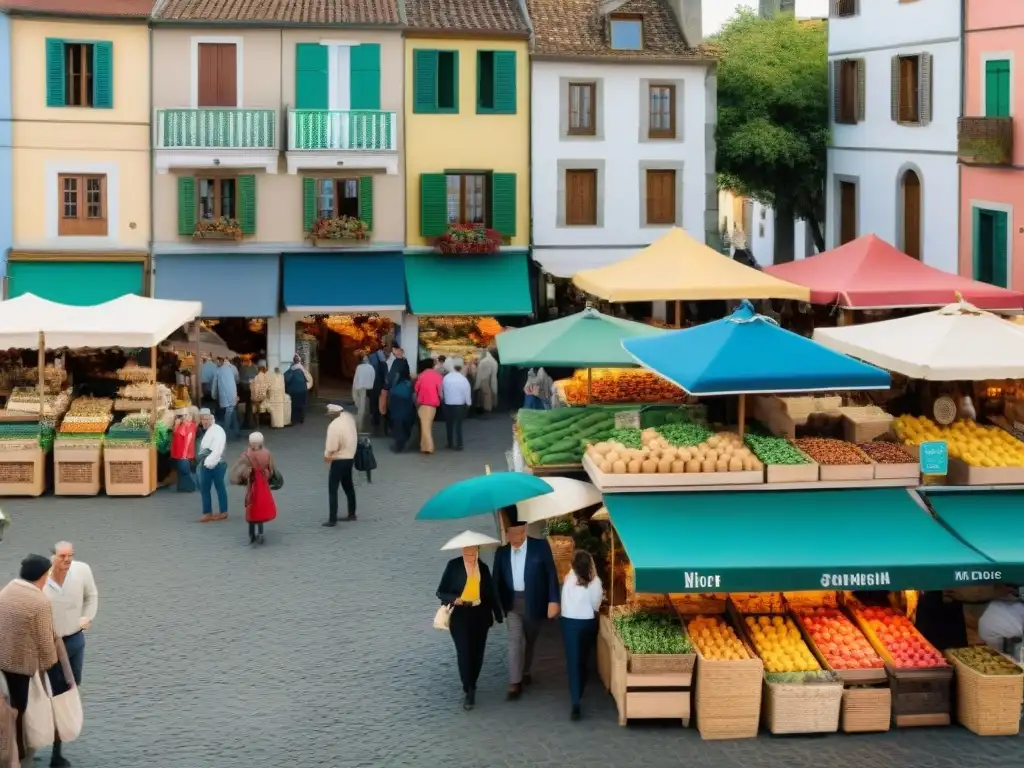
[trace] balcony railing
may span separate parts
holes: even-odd
[[[388,111],[366,110],[343,111],[339,110],[290,110],[288,117],[288,151],[395,151],[397,147],[397,113]]]
[[[276,112],[270,109],[218,108],[200,108],[196,109],[161,109],[156,111],[156,149],[276,149]]]
[[[958,119],[958,157],[961,162],[968,165],[993,165],[998,166],[1011,164],[1013,160],[1013,119],[1009,117],[963,117]]]

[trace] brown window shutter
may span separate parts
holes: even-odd
[[[919,57],[918,92],[918,108],[919,124],[925,125],[931,122],[932,112],[932,55],[927,53],[921,53]]]
[[[839,122],[841,115],[841,91],[842,87],[841,76],[841,70],[842,64],[841,60],[836,60],[831,62],[832,96],[832,118],[833,122]]]
[[[891,59],[891,119],[895,122],[899,122],[900,112],[900,56],[893,56]]]
[[[856,114],[856,121],[865,121],[866,101],[866,64],[865,60],[861,59],[856,61],[857,71],[857,91]]]

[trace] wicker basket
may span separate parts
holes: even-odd
[[[755,738],[758,731],[761,706],[761,687],[763,676],[763,664],[759,658],[728,661],[709,660],[698,656],[695,700],[697,727],[703,739],[710,740],[744,738]]]
[[[576,546],[573,537],[561,535],[555,535],[553,536],[548,536],[547,540],[551,548],[558,577],[559,584],[563,583],[564,579],[572,568],[572,561]]]
[[[678,654],[634,654],[630,652],[615,630],[614,617],[634,612],[630,607],[617,606],[612,610],[613,616],[608,622],[610,629],[624,649],[627,656],[627,671],[636,674],[685,673],[692,673],[696,662],[696,653]],[[680,619],[679,623],[681,632],[686,636],[687,631],[684,623]],[[669,609],[663,612],[679,617]]]
[[[951,654],[946,655],[955,668],[957,682],[957,717],[961,724],[969,730],[981,736],[1015,735],[1019,733],[1024,695],[1024,673],[1015,675],[984,675],[970,667]]]
[[[890,688],[886,687],[851,687],[844,690],[842,695],[841,728],[843,732],[850,733],[873,732],[887,732],[890,728],[892,698]]]
[[[826,683],[764,683],[763,715],[767,729],[773,734],[831,733],[838,731],[840,710],[843,693],[842,682]]]

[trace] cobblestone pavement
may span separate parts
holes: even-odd
[[[359,484],[359,522],[326,529],[319,524],[326,517],[325,470],[320,459],[325,420],[314,418],[303,427],[266,433],[287,480],[278,496],[279,520],[269,525],[265,547],[248,548],[239,489],[231,489],[231,518],[225,523],[198,525],[199,498],[163,489],[148,499],[113,498],[4,500],[15,523],[0,547],[0,574],[14,575],[18,560],[29,551],[41,552],[57,538],[73,540],[78,556],[93,566],[101,592],[100,616],[88,640],[83,691],[87,723],[82,738],[65,752],[76,766],[94,768],[186,768],[520,766],[562,768],[613,766],[748,768],[986,768],[1024,765],[1024,738],[980,739],[959,728],[911,730],[877,735],[772,738],[703,743],[695,731],[664,724],[618,727],[612,702],[597,683],[587,692],[582,723],[571,723],[556,634],[546,631],[533,686],[520,702],[505,703],[505,628],[493,630],[475,711],[463,713],[452,641],[431,628],[436,585],[446,558],[437,548],[466,525],[413,523],[418,503],[448,483],[480,472],[485,462],[502,469],[510,435],[507,417],[467,422],[465,453],[391,455],[380,440],[375,447],[380,465],[372,485]]]

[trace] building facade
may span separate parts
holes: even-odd
[[[627,2],[528,0],[534,35],[532,62],[532,131],[533,257],[548,275],[570,278],[575,272],[619,261],[652,242],[673,227],[683,227],[700,241],[715,241],[719,231],[714,137],[717,89],[714,62],[701,52],[701,5],[699,0],[631,0]]]
[[[0,275],[4,274],[8,252],[12,243],[13,233],[12,164],[12,108],[11,85],[10,28],[10,17],[4,12],[0,12]]]
[[[958,132],[960,168],[960,249],[959,270],[962,275],[1019,291],[1024,289],[1024,261],[1013,259],[1018,246],[1024,246],[1024,130],[1015,118],[1016,106],[1024,103],[1024,78],[1017,74],[1017,61],[1024,63],[1024,5],[993,0],[964,0],[964,102]]]
[[[266,318],[268,360],[272,367],[294,355],[296,322],[308,315],[378,311],[401,323],[405,305],[403,253],[405,235],[402,101],[404,56],[399,9],[395,1],[370,4],[299,2],[272,11],[226,0],[167,0],[158,7],[153,22],[154,176],[153,180],[155,297],[202,300],[206,318]]]
[[[873,233],[933,267],[955,273],[959,267],[957,217],[952,213],[958,209],[957,120],[960,113],[961,56],[961,0],[902,2],[898,0],[831,0],[829,27],[829,52],[832,104],[832,141],[828,151],[826,245],[830,249],[864,234]]]
[[[152,4],[147,0],[118,2],[48,2],[42,12],[28,2],[9,10],[11,86],[11,183],[18,192],[11,204],[13,223],[6,275],[6,298],[29,293],[64,303],[95,304],[129,293],[148,295],[150,222],[149,111],[149,38],[147,20]]]

